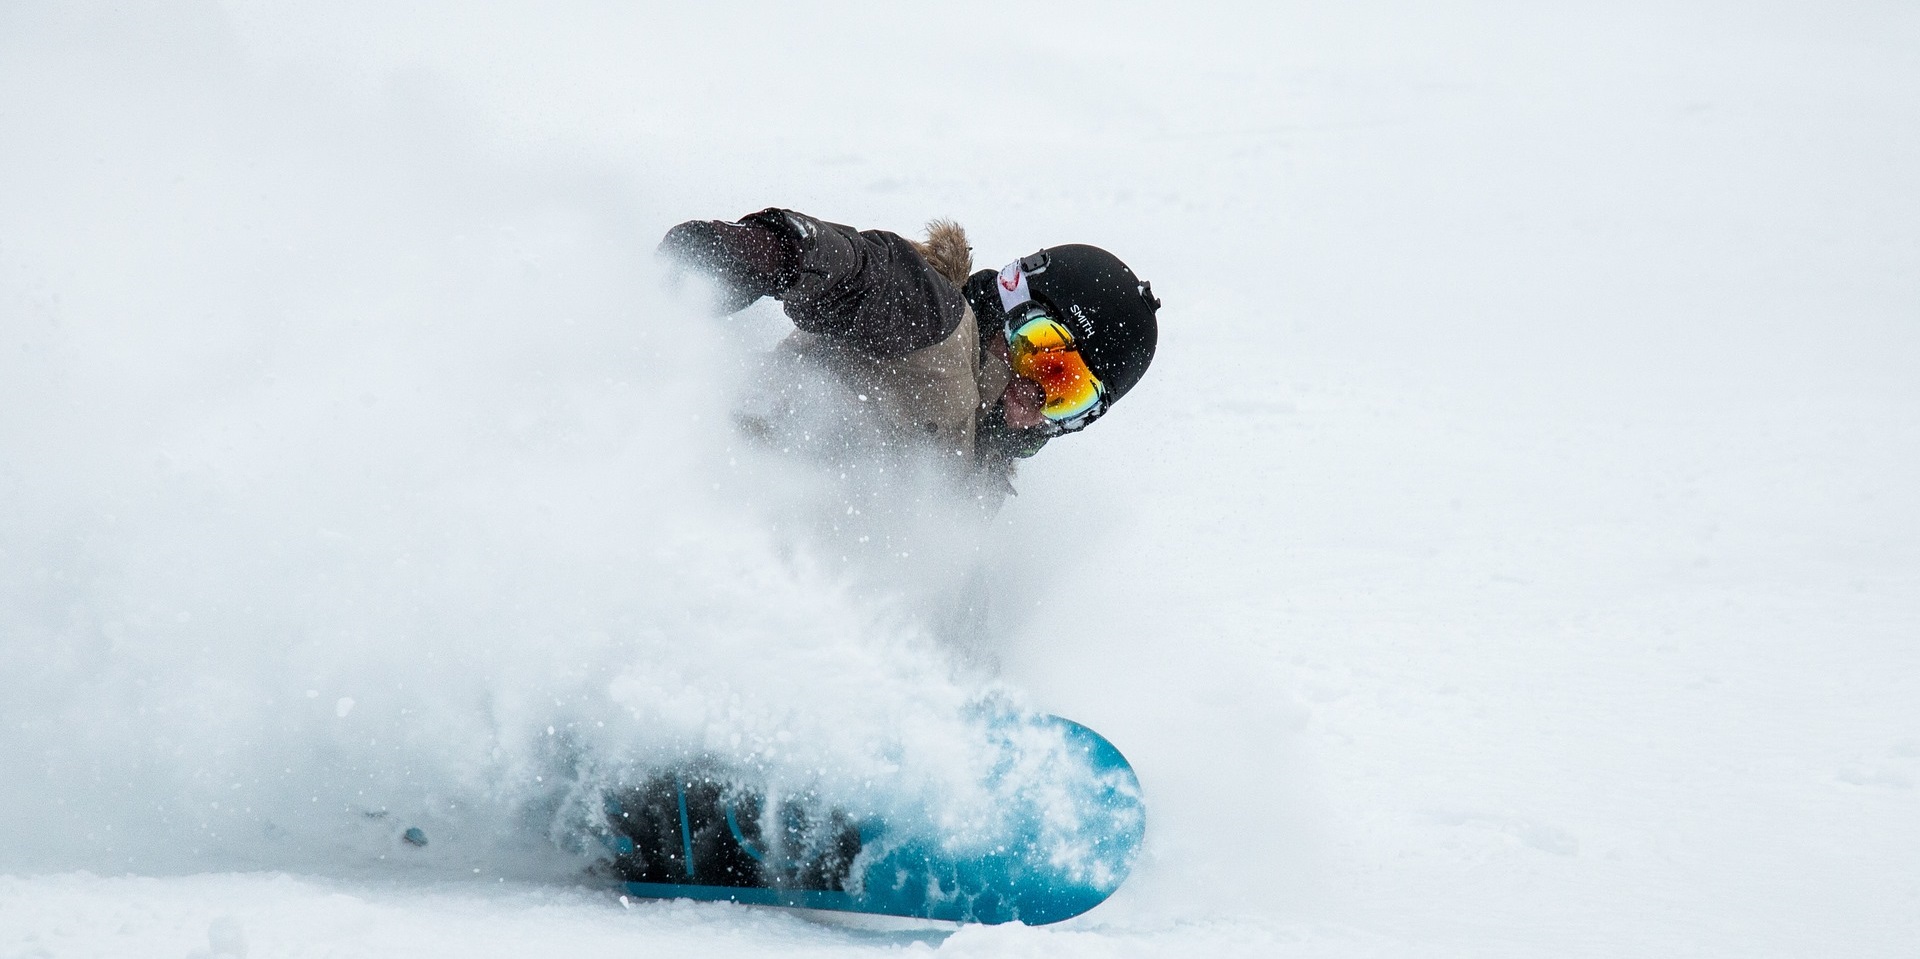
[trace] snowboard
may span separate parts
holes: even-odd
[[[887,796],[916,795],[896,784],[882,784],[864,801],[776,790],[720,766],[696,763],[657,773],[636,786],[612,792],[605,805],[612,873],[632,897],[718,901],[989,924],[1018,921],[1037,926],[1083,914],[1108,898],[1127,877],[1144,839],[1145,813],[1137,778],[1120,751],[1089,728],[1055,716],[1025,714],[998,718],[989,723],[983,775],[964,793],[989,800],[960,816],[921,790],[917,801],[887,802]]]

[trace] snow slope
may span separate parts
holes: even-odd
[[[1904,3],[1625,4],[1582,10],[1490,3],[1218,6],[565,5],[6,4],[0,15],[0,712],[0,956],[722,955],[1193,956],[1909,956],[1920,935],[1920,236],[1920,16]],[[729,325],[695,319],[660,293],[649,251],[668,224],[778,205],[902,233],[943,214],[967,224],[982,266],[1071,240],[1119,251],[1167,301],[1155,372],[1107,420],[1036,459],[983,543],[935,520],[901,532],[896,582],[938,585],[975,549],[995,566],[1001,637],[987,649],[950,650],[859,569],[784,550],[767,519],[819,493],[737,455],[716,429],[739,351],[778,331],[767,310]],[[897,741],[931,764],[955,735],[958,706],[987,688],[1100,729],[1139,769],[1153,813],[1147,860],[1111,903],[1047,929],[864,923],[718,905],[625,902],[573,880],[579,862],[548,833],[578,811],[577,777],[688,747],[766,756],[786,770],[857,769]],[[1065,537],[1094,559],[1043,588],[1027,558]],[[403,821],[429,830],[424,851],[394,841]]]

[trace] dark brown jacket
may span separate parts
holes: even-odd
[[[999,401],[1011,377],[1005,362],[984,349],[977,319],[961,290],[971,271],[971,255],[963,229],[948,221],[934,221],[923,244],[886,231],[862,231],[777,208],[743,219],[790,231],[799,245],[794,278],[777,295],[797,329],[775,349],[779,364],[792,366],[790,372],[825,371],[842,392],[840,402],[862,413],[875,444],[931,450],[998,493],[1008,489],[1012,455],[982,436],[996,436]]]

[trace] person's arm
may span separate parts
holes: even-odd
[[[953,332],[963,318],[964,298],[900,236],[886,231],[858,231],[786,210],[768,209],[733,222],[693,221],[675,226],[661,243],[661,251],[685,265],[710,274],[730,294],[722,309],[734,312],[764,295],[778,296],[795,325],[804,331],[841,340],[873,356],[896,357],[941,341]]]

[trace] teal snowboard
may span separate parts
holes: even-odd
[[[614,793],[606,808],[613,870],[630,896],[734,902],[979,923],[1052,923],[1082,914],[1108,898],[1128,875],[1144,839],[1145,815],[1136,775],[1116,747],[1090,729],[1057,716],[1008,716],[989,725],[990,771],[976,793],[989,798],[987,815],[959,824],[925,804],[872,801],[868,810],[843,800],[829,803],[812,794],[776,795],[724,770],[698,764],[653,775],[640,785]]]

